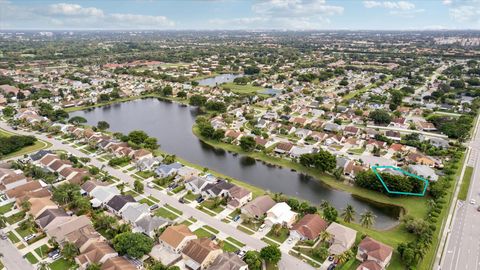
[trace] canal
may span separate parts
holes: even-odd
[[[100,121],[107,121],[110,125],[110,131],[128,133],[134,130],[142,130],[157,138],[162,150],[183,158],[191,162],[262,188],[269,191],[293,196],[309,201],[314,204],[318,205],[324,200],[328,201],[340,211],[349,203],[354,206],[358,215],[367,210],[373,211],[377,217],[375,227],[381,229],[392,227],[398,223],[399,208],[374,204],[357,198],[346,192],[330,188],[321,182],[311,177],[294,172],[287,168],[280,168],[268,165],[250,158],[230,153],[220,149],[216,149],[202,142],[191,132],[197,115],[197,108],[151,98],[121,103],[71,113],[71,116],[81,116],[87,119],[89,125],[95,125]]]

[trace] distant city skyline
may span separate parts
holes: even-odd
[[[421,1],[339,0],[135,0],[104,0],[100,1],[82,0],[73,1],[59,0],[26,0],[22,1],[8,0],[0,0],[0,29],[5,30],[157,30],[361,30],[401,30],[480,29],[480,0],[425,0]]]

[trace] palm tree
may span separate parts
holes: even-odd
[[[320,208],[323,210],[330,207],[330,203],[328,201],[322,200],[321,205],[320,203]]]
[[[352,205],[348,204],[346,208],[344,208],[341,214],[341,216],[345,222],[349,223],[354,221],[355,219],[355,213],[356,213],[354,208]]]
[[[373,213],[372,211],[368,210],[362,214],[360,220],[361,226],[368,228],[369,228],[375,223],[375,219],[376,217]]]
[[[31,203],[27,200],[23,200],[21,204],[21,206],[22,210],[27,211],[29,211],[31,207]]]
[[[319,236],[319,240],[322,242],[326,242],[330,241],[330,240],[332,236],[330,233],[325,230],[321,232],[320,232]]]
[[[280,234],[282,226],[281,225],[277,223],[278,224],[274,224],[273,226],[273,230],[274,234],[278,237]]]
[[[37,269],[38,270],[48,270],[50,269],[48,265],[50,265],[47,262],[43,261],[39,263],[38,262]]]
[[[351,250],[348,250],[340,254],[335,256],[338,262],[338,264],[342,264],[348,261],[353,255]]]

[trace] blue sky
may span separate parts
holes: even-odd
[[[333,29],[423,30],[428,29],[480,29],[480,0],[425,0],[415,1],[404,0],[400,1],[362,0],[103,0],[99,1],[83,0],[70,1],[66,0],[0,0],[0,29],[131,29],[179,29],[244,29],[248,30],[263,29],[286,29],[290,30]]]

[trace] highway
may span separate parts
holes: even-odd
[[[437,269],[446,270],[480,270],[480,212],[476,210],[479,207],[480,197],[480,117],[477,122],[476,129],[474,136],[469,144],[470,152],[466,160],[466,166],[474,167],[469,190],[466,201],[458,201],[456,205],[456,210],[453,216],[453,221],[448,231],[446,246],[443,251],[443,256]],[[475,205],[470,202],[472,199],[476,201]]]

